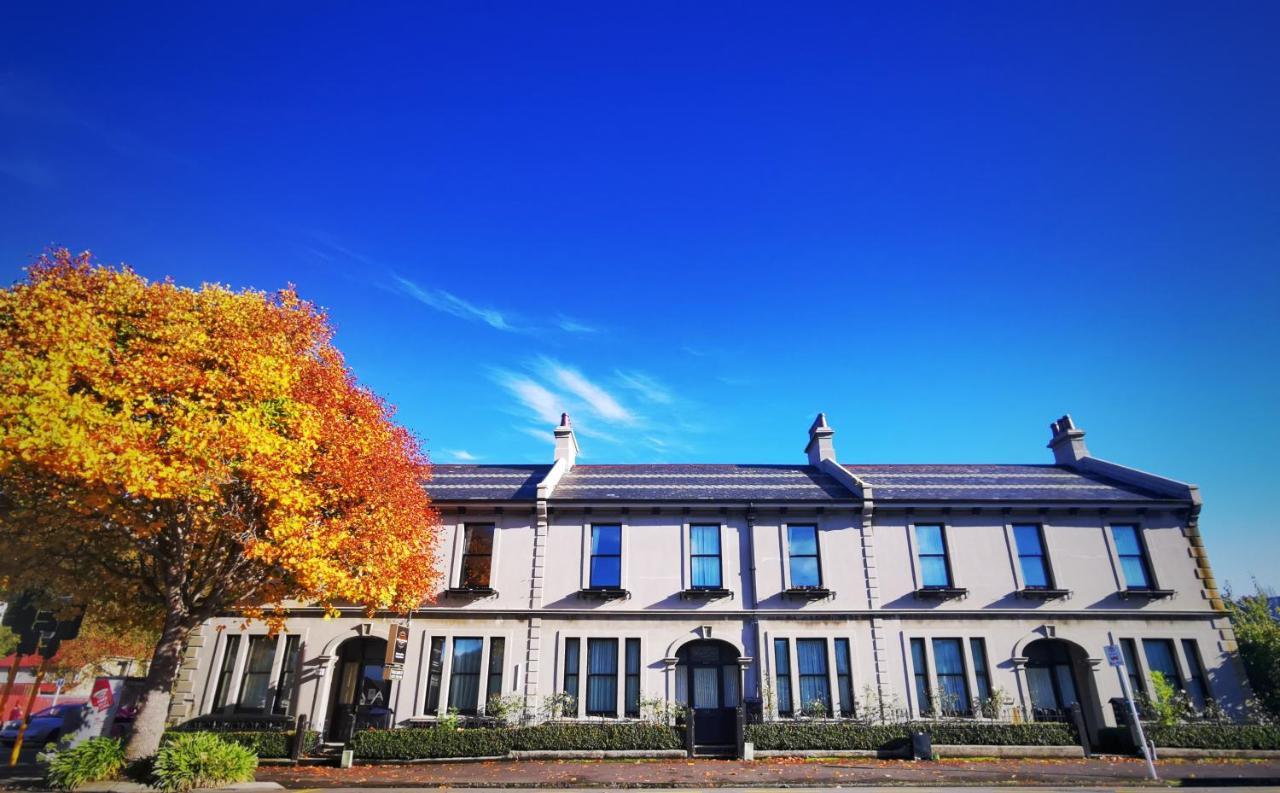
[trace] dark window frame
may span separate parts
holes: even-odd
[[[824,584],[820,535],[817,523],[788,523],[786,527],[787,535],[787,552],[788,574],[792,588],[806,588],[821,589]],[[798,558],[803,559],[814,558],[817,577],[817,584],[797,584],[795,580],[794,567],[794,561]],[[792,552],[792,542],[791,533],[793,529],[811,529],[813,533],[814,552],[810,554],[796,554]]]
[[[1192,638],[1182,638],[1180,642],[1184,658],[1184,662],[1187,672],[1187,690],[1193,704],[1203,711],[1213,699],[1209,684],[1209,680],[1203,663],[1203,659],[1196,640]],[[1194,701],[1198,695],[1200,702]],[[1200,689],[1195,691],[1193,687]]]
[[[564,661],[562,673],[562,692],[570,698],[569,704],[572,709],[572,717],[576,717],[581,689],[581,683],[580,674],[582,658],[581,640],[577,637],[567,637],[564,642]],[[561,715],[571,716],[567,713]]]
[[[794,713],[794,695],[792,691],[791,681],[790,642],[788,638],[775,638],[773,642],[774,648],[774,671],[777,705],[777,712],[779,717],[792,717]]]
[[[505,662],[505,637],[492,637],[488,640],[489,646],[485,700],[486,711],[494,699],[502,695],[502,685]]]
[[[292,715],[291,711],[294,703],[294,687],[297,676],[297,667],[300,656],[301,637],[297,634],[289,634],[284,636],[285,641],[282,661],[277,679],[272,712],[276,715]]]
[[[853,657],[851,640],[845,637],[836,637],[833,641],[833,652],[835,659],[836,685],[839,702],[839,712],[841,717],[850,718],[856,715],[856,706],[854,701],[852,671]],[[841,671],[842,662],[845,667],[845,671]]]
[[[723,528],[722,524],[702,523],[689,525],[690,554],[689,558],[690,572],[690,589],[722,589],[724,585],[723,554]],[[714,529],[716,538],[716,554],[702,554],[694,553],[693,535],[696,529]],[[696,579],[696,568],[693,560],[700,559],[712,559],[716,560],[716,580],[715,584],[698,583]]]
[[[955,578],[951,563],[947,527],[945,523],[931,523],[913,523],[913,530],[916,547],[917,566],[920,572],[921,588],[946,590],[955,588]],[[933,584],[925,583],[925,572],[922,560],[926,558],[937,558],[942,557],[947,580],[945,584]],[[921,527],[938,528],[940,542],[942,546],[942,553],[923,553],[921,546],[919,533]]]
[[[589,589],[598,590],[612,590],[622,588],[623,527],[621,523],[592,523],[590,529],[590,538],[588,568],[588,577]],[[616,558],[618,562],[617,582],[612,584],[604,583],[597,584],[595,580],[595,561],[597,559]],[[618,552],[614,554],[595,553],[597,529],[616,529],[618,533]]]
[[[427,666],[428,677],[423,708],[423,712],[427,715],[434,715],[439,713],[443,679],[443,657],[445,642],[445,636],[432,636],[430,643]]]
[[[985,641],[984,637],[970,637],[969,642],[971,661],[973,667],[977,699],[983,704],[990,700],[993,690],[991,684],[990,670]]]
[[[463,550],[459,575],[459,588],[466,589],[487,589],[491,587],[493,578],[493,552],[496,539],[496,525],[492,523],[466,523],[464,527]],[[483,583],[474,582],[468,579],[469,560],[486,558],[485,573],[485,579]],[[472,543],[476,530],[487,530],[489,535],[489,552],[479,552],[472,550]]]
[[[624,667],[625,671],[624,686],[624,716],[628,718],[639,718],[641,714],[641,670],[642,664],[640,638],[626,638],[624,644]]]
[[[1015,552],[1018,558],[1019,572],[1025,589],[1036,590],[1051,590],[1056,588],[1056,581],[1047,547],[1043,523],[1010,523],[1014,539]],[[1032,554],[1025,553],[1018,540],[1018,527],[1027,527],[1034,528],[1038,546],[1038,553]],[[1045,584],[1028,584],[1024,559],[1037,559],[1043,572]]]
[[[1178,657],[1177,644],[1173,639],[1163,638],[1145,638],[1140,641],[1147,664],[1148,670],[1152,672],[1161,672],[1162,676],[1179,692],[1185,692],[1186,688],[1180,663]],[[1169,659],[1173,666],[1172,677],[1163,670],[1156,669],[1151,662],[1151,655],[1149,646],[1162,646],[1168,651]]]
[[[1120,570],[1124,590],[1139,592],[1159,590],[1159,586],[1154,567],[1151,563],[1150,552],[1145,536],[1145,531],[1142,524],[1134,522],[1110,523],[1111,533]],[[1129,583],[1124,567],[1124,561],[1128,558],[1137,558],[1145,575],[1147,581],[1145,585],[1135,586]],[[1120,545],[1116,537],[1117,528],[1131,529],[1138,549],[1138,554],[1123,554],[1120,549]]]
[[[217,683],[211,712],[224,710],[229,704],[228,699],[238,657],[241,638],[240,634],[228,634],[224,640],[222,661],[219,670]]]
[[[944,703],[939,709],[943,717],[972,717],[972,692],[969,686],[964,639],[957,637],[932,637],[930,643],[934,661],[934,677],[936,681],[936,689],[940,694],[949,690],[942,679],[950,680],[958,678],[963,695],[949,710]],[[960,668],[958,672],[943,673],[938,668],[938,659],[940,655],[938,648],[940,643],[953,643],[956,650],[956,656],[959,660]]]
[[[823,703],[826,718],[832,716],[832,694],[830,686],[830,659],[828,653],[829,646],[826,638],[820,637],[800,637],[795,639],[797,659],[797,680],[801,700],[800,707],[804,713],[813,700],[807,702],[803,702],[803,693],[806,687],[805,682],[816,683],[821,691],[825,692]],[[802,646],[812,646],[816,644],[821,647],[821,653],[816,656],[821,658],[821,671],[805,673],[800,663]]]
[[[1137,644],[1133,638],[1120,638],[1119,642],[1125,664],[1126,675],[1129,679],[1131,694],[1135,697],[1146,694],[1144,677],[1137,654]]]
[[[933,716],[933,702],[932,687],[929,679],[928,648],[925,639],[920,636],[909,640],[910,651],[912,658],[912,668],[918,714],[922,717]]]

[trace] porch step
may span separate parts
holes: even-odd
[[[697,745],[694,749],[694,757],[732,757],[736,756],[736,745],[731,744],[725,745]]]

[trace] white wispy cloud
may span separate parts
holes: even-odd
[[[497,330],[510,331],[522,330],[512,325],[502,311],[494,308],[477,305],[444,290],[424,287],[411,280],[396,274],[392,275],[402,292],[431,308],[463,319],[482,322]]]
[[[529,377],[502,370],[496,370],[493,374],[495,381],[510,392],[518,401],[525,412],[531,413],[540,420],[555,425],[559,420],[560,414],[568,410],[568,406],[563,396],[554,393],[546,387]]]
[[[623,407],[615,397],[603,388],[584,377],[578,370],[552,361],[548,363],[551,373],[559,384],[584,402],[589,409],[604,420],[616,423],[635,423],[635,417],[630,411]]]
[[[473,462],[478,460],[480,458],[466,450],[459,449],[457,450],[445,450],[445,454],[449,456],[453,461],[462,462]]]
[[[651,402],[664,405],[669,404],[674,400],[672,394],[652,377],[643,373],[634,371],[619,371],[614,372],[616,377],[623,386],[638,393],[643,398]]]
[[[561,330],[570,333],[591,334],[598,333],[600,329],[582,322],[566,315],[558,314],[556,320],[556,325]]]

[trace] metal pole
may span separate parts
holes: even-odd
[[[25,735],[31,719],[31,711],[50,662],[45,658],[41,663],[28,700],[26,710],[21,727],[18,732],[14,746],[11,753],[9,765],[11,767],[17,764],[18,758],[23,745]]]
[[[15,651],[14,660],[9,670],[7,681],[5,685],[3,695],[0,699],[0,719],[7,719],[6,708],[12,692],[15,678],[19,668],[22,656]]]
[[[1149,775],[1152,780],[1159,780],[1154,764],[1150,747],[1147,743],[1133,695],[1129,685],[1128,676],[1123,667],[1116,666],[1116,669],[1123,693],[1129,709],[1130,717],[1135,728],[1142,753],[1148,769]],[[1116,645],[1111,632],[1108,632],[1108,640],[1110,644]]]

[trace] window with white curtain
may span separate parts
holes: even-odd
[[[612,638],[604,639],[590,638],[587,643],[588,655],[587,693],[586,714],[590,716],[617,717],[618,657],[618,640]]]
[[[827,716],[831,716],[831,700],[827,658],[827,648],[826,639],[796,639],[797,666],[799,675],[800,706],[805,713],[820,710]]]
[[[932,640],[935,668],[940,701],[940,709],[943,715],[950,716],[969,715],[971,711],[969,690],[967,680],[961,639],[956,638],[936,638]]]
[[[448,708],[464,715],[475,715],[478,709],[483,643],[482,638],[465,638],[459,637],[453,639],[453,654],[451,666],[448,702]]]

